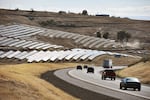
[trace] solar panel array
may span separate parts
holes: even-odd
[[[91,61],[95,59],[95,58],[105,54],[106,55],[116,55],[116,54],[118,55],[118,53],[114,53],[101,51],[94,50],[82,49],[70,49],[72,50],[68,50],[64,51],[66,50],[54,51],[39,51],[35,50],[31,51],[13,51],[11,50],[6,52],[2,51],[0,51],[0,58],[10,58],[10,59],[14,58],[20,60],[24,60],[24,59],[28,62],[38,62],[42,61],[45,62],[52,61],[50,62],[63,61],[82,61],[89,60]],[[128,56],[130,55],[123,54],[119,54],[119,55],[124,56]]]
[[[113,40],[99,38],[72,33],[55,30],[42,28],[28,25],[20,24],[14,24],[12,25],[0,25],[0,46],[3,47],[11,47],[22,48],[24,49],[20,51],[17,48],[18,51],[14,51],[10,49],[2,51],[1,49],[0,54],[0,59],[9,58],[7,59],[12,59],[25,60],[28,62],[41,62],[41,61],[45,62],[52,61],[50,62],[63,61],[77,61],[94,60],[95,58],[105,54],[112,55],[114,55],[118,53],[114,53],[108,52],[94,50],[86,49],[74,49],[66,50],[65,51],[64,46],[56,45],[48,43],[42,42],[44,41],[40,41],[36,38],[32,38],[36,35],[45,36],[50,38],[60,38],[69,39],[73,40],[76,44],[81,45],[84,47],[89,48],[95,48],[97,49],[101,47],[108,48],[106,47],[111,47],[116,48],[121,46],[118,44]],[[52,48],[54,49],[54,51],[50,51],[47,49]],[[129,55],[122,54],[118,54],[124,56],[128,56]],[[58,48],[63,48],[63,51],[62,49],[58,51]],[[26,49],[29,49],[27,52]]]
[[[45,36],[51,38],[64,38],[71,39],[77,44],[86,48],[92,49],[94,49],[92,48],[97,49],[101,47],[106,48],[118,48],[122,47],[119,43],[115,42],[115,40],[106,39],[102,38],[93,37],[84,35],[81,35],[79,34],[66,32],[54,30],[49,29],[49,31],[48,29],[45,33],[41,33],[38,35]]]
[[[45,50],[51,48],[58,49],[59,48],[63,48],[63,46],[55,45],[49,44],[51,43],[47,43],[36,41],[22,39],[18,39],[6,37],[0,37],[0,46],[4,46],[15,47],[19,48],[17,47],[32,49],[36,49]]]
[[[36,35],[45,36],[51,38],[60,38],[71,39],[77,44],[83,47],[93,49],[98,49],[102,47],[105,48],[115,48],[122,47],[119,43],[115,42],[115,40],[106,39],[94,37],[83,35],[82,35],[75,33],[65,32],[56,30],[41,28],[42,27],[37,27],[28,25],[20,24],[14,24],[12,25],[5,25],[7,26],[1,25],[0,28],[0,36],[7,37],[15,38],[18,39],[18,38],[21,39],[33,39],[32,36]]]

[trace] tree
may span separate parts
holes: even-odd
[[[16,8],[15,11],[19,11],[19,8]]]
[[[101,38],[101,34],[98,30],[96,33],[97,37]]]
[[[126,34],[126,42],[128,42],[131,37],[131,34],[127,33]]]
[[[34,9],[33,8],[29,9],[32,11],[30,12],[34,12]]]
[[[82,13],[82,15],[88,15],[88,14],[87,10],[83,10]]]
[[[66,12],[64,11],[60,11],[58,12],[61,16],[61,14],[66,14]]]
[[[110,33],[106,32],[103,34],[103,38],[108,39],[109,38],[109,34]]]
[[[127,43],[130,37],[131,39],[131,35],[128,33],[124,31],[120,31],[117,33],[117,37],[118,41],[122,42],[126,41]]]

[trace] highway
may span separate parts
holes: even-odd
[[[114,81],[108,80],[110,79],[105,80],[101,80],[101,76],[100,71],[105,70],[101,67],[95,67],[95,71],[94,74],[85,72],[88,71],[85,69],[81,70],[77,70],[74,68],[63,69],[55,71],[54,74],[55,75],[59,78],[69,83],[85,89],[92,91],[96,93],[103,94],[107,96],[109,96],[117,99],[126,100],[150,100],[150,87],[148,86],[142,85],[141,91],[133,91],[132,89],[128,90],[123,90],[119,89],[119,87],[120,79],[118,78]]]

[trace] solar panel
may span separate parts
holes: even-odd
[[[57,48],[56,45],[48,45],[48,46],[41,48],[44,50],[50,48]],[[57,47],[60,48],[62,47]]]
[[[87,37],[88,36],[83,36],[75,40],[76,43],[80,42],[82,40],[86,39]]]
[[[51,44],[42,44],[44,45],[37,46],[36,49],[41,49],[39,48],[43,49],[45,47],[49,46]]]
[[[12,40],[12,38],[6,38],[5,40],[1,41],[0,42],[1,45],[4,45],[2,44]]]
[[[25,40],[21,40],[19,41],[9,45],[10,46],[18,46],[16,45],[21,44],[27,41]]]
[[[47,51],[47,53],[45,53],[43,59],[42,57],[42,61],[47,61],[52,57],[52,53],[53,54],[57,51]]]
[[[105,42],[100,43],[94,47],[98,48],[101,47],[109,42],[107,41],[103,41]]]
[[[87,59],[87,58],[95,53],[97,53],[97,51],[91,51],[93,50],[89,51],[88,52],[88,53],[80,57],[80,59],[84,60]]]
[[[75,37],[77,35],[72,33],[68,36],[66,37],[69,38],[69,39]]]
[[[39,46],[44,45],[44,43],[38,43],[34,45],[29,47],[31,49],[32,49]]]
[[[19,51],[17,51],[9,55],[7,55],[7,58],[11,58],[20,53],[22,52]]]
[[[86,54],[87,54],[88,51],[81,51],[81,52],[74,56],[73,59],[76,60],[80,59],[80,57],[81,57]]]
[[[54,53],[56,54],[52,54],[55,55],[51,57],[50,60],[50,61],[54,61],[60,57],[60,55],[61,55],[65,52],[63,51],[59,51],[59,52]]]
[[[5,34],[5,36],[14,37],[25,35],[35,32],[37,31],[29,30],[31,31],[25,30],[23,31],[18,31],[14,33],[6,35],[8,34]]]
[[[103,46],[104,48],[109,47],[111,47],[114,43],[115,42],[112,42],[108,43]]]
[[[79,51],[72,51],[71,54],[65,57],[65,60],[70,60],[71,59],[78,54],[79,54]]]
[[[5,52],[1,51],[0,51],[0,56]]]
[[[91,41],[93,42],[89,44],[90,43],[86,44],[90,46],[87,46],[90,48],[94,47],[103,41],[102,38],[101,40],[93,41],[95,42]]]
[[[90,40],[84,44],[82,45],[85,47],[89,46],[90,44],[97,41],[100,41],[96,39],[92,39]]]
[[[71,51],[69,50],[65,51],[63,51],[65,52],[61,54],[58,58],[58,60],[62,60],[66,57],[71,54]]]
[[[75,39],[74,40],[79,38],[83,36],[84,35],[78,35],[78,34],[71,39]]]
[[[12,34],[19,31],[24,31],[26,29],[22,27],[13,27],[15,28],[4,29],[0,31],[0,34]]]
[[[1,41],[7,38],[8,37],[0,37],[0,41]]]
[[[38,42],[33,42],[32,40],[32,42],[27,44],[21,47],[25,48],[29,47],[33,45],[38,44]]]
[[[28,57],[33,55],[39,51],[33,50],[35,51],[32,51],[22,56],[20,59],[28,59]]]
[[[49,36],[50,32],[49,34],[47,31],[43,31],[45,32],[38,33],[38,35],[45,36]]]
[[[62,38],[66,38],[71,35],[71,33],[65,32],[64,33],[66,34],[59,36]]]
[[[32,43],[32,41],[26,41],[22,43],[15,46],[16,47],[21,47],[28,44]]]
[[[0,58],[4,58],[9,55],[13,53],[15,51],[10,50],[12,51],[9,51],[1,55]]]
[[[100,52],[94,53],[88,57],[88,60],[92,60],[97,57],[101,55],[106,54],[106,52],[100,51],[102,52],[98,51]]]
[[[87,38],[82,40],[82,41],[79,42],[82,43],[82,44],[91,40],[96,39],[88,36],[87,36]]]
[[[48,55],[50,51],[45,51],[47,52],[41,52],[41,54],[37,57],[35,61],[37,62],[42,61],[45,61],[43,60],[44,58],[44,57]]]
[[[66,34],[67,33],[60,33],[54,36],[57,38],[60,37]]]
[[[32,60],[30,58],[30,61],[34,60],[33,61],[39,62],[41,59],[42,57],[43,59],[43,54],[45,54],[45,52],[44,51],[40,51],[40,52],[35,54]],[[35,57],[35,58],[34,59],[34,57]]]
[[[12,29],[17,27],[19,25],[10,25],[8,26],[4,26],[0,31],[6,30],[11,28]]]
[[[2,44],[4,45],[8,45],[9,46],[11,44],[19,41],[19,39],[14,39],[5,43]]]
[[[21,52],[13,57],[16,58],[17,58],[22,60],[24,56],[28,54],[28,52],[26,51],[22,51],[24,52]]]

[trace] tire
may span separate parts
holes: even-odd
[[[139,86],[138,91],[141,91],[141,88]]]
[[[114,81],[116,79],[114,76]]]
[[[120,89],[122,89],[122,86],[120,86]]]
[[[124,86],[124,90],[127,90],[126,86],[125,88]]]
[[[106,80],[105,76],[104,79],[105,80]]]

